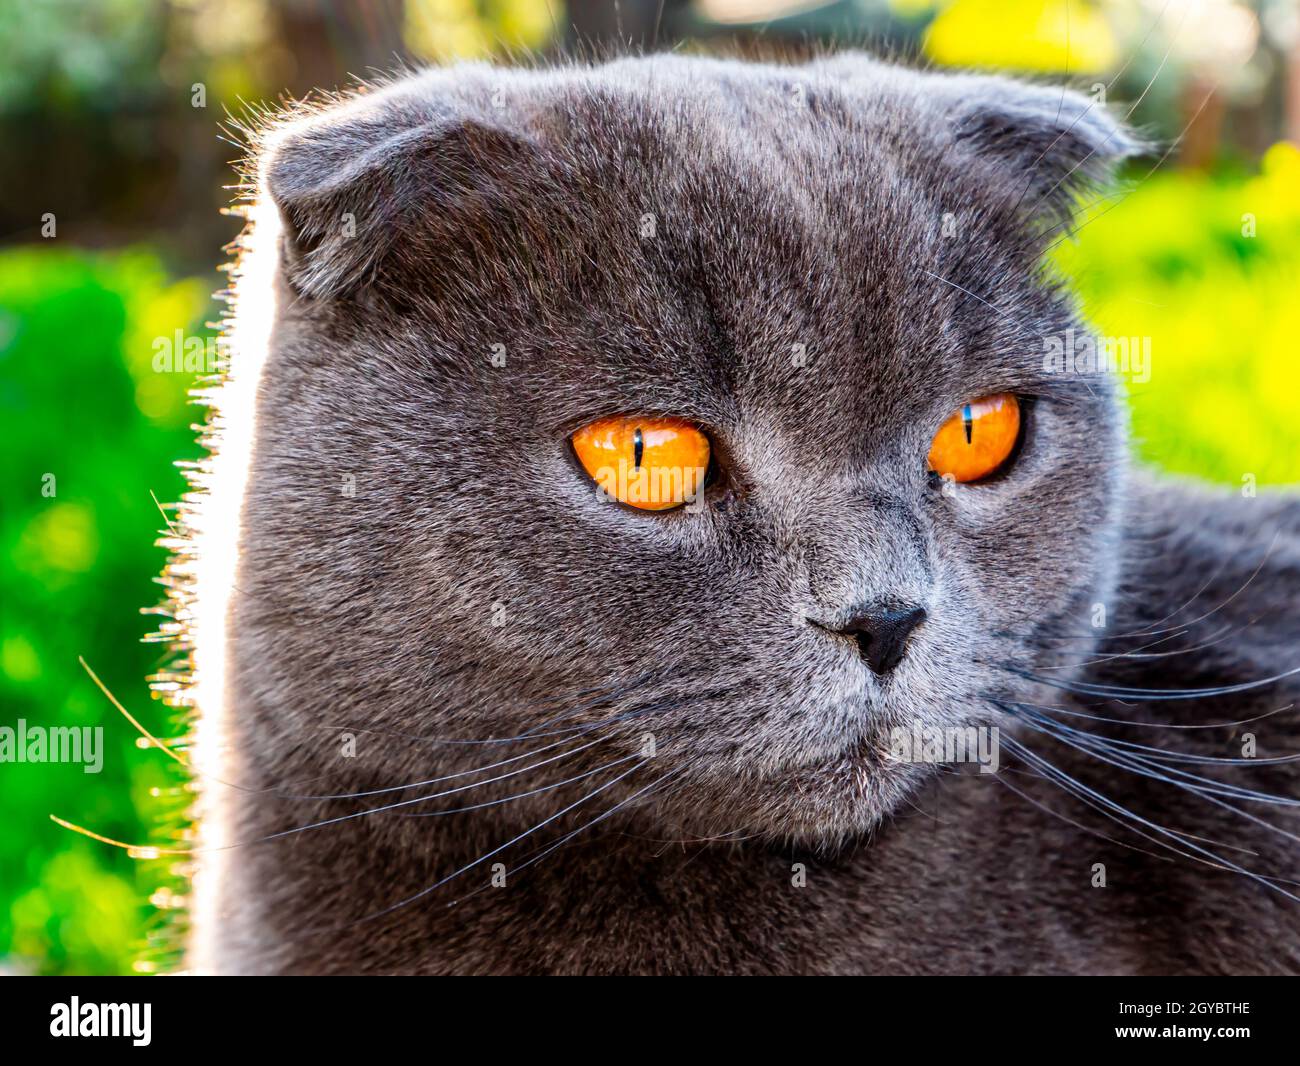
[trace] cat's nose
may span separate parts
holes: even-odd
[[[882,676],[893,670],[903,658],[908,638],[912,632],[926,617],[926,611],[919,606],[887,607],[876,606],[864,609],[856,613],[836,630],[856,639],[861,656],[875,673]]]

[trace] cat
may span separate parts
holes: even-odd
[[[1097,102],[1071,90],[990,76],[919,71],[849,51],[790,65],[664,54],[528,70],[469,64],[424,71],[268,120],[256,133],[226,336],[231,366],[211,391],[210,453],[179,516],[188,543],[171,564],[176,614],[193,646],[199,841],[186,966],[197,972],[334,974],[1275,973],[1300,971],[1294,703],[1300,684],[1300,503],[1294,495],[1206,489],[1134,468],[1115,374],[1044,359],[1053,340],[1090,334],[1047,258],[1087,196],[1148,145]],[[578,432],[623,417],[636,423],[636,476],[650,426],[708,453],[706,483],[680,506],[648,511],[613,498],[575,452]],[[992,410],[1015,412],[989,471],[956,477],[935,451],[972,453]],[[952,759],[951,738],[971,738],[995,759]]]

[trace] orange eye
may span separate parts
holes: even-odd
[[[620,417],[597,420],[577,431],[572,438],[574,450],[585,469],[607,495],[633,507],[646,510],[668,510],[694,499],[703,486],[709,462],[710,446],[708,439],[698,428],[681,419],[665,417]]]
[[[1019,403],[1014,395],[1003,393],[988,396],[963,405],[940,428],[933,439],[928,458],[929,468],[942,476],[961,482],[975,481],[993,474],[1009,457],[1017,442],[1020,430],[1020,414]]]

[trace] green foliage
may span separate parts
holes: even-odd
[[[0,767],[0,805],[7,821],[0,835],[0,958],[13,968],[52,972],[101,973],[126,971],[142,950],[150,894],[170,881],[166,863],[133,861],[125,852],[76,836],[48,820],[52,812],[117,839],[139,843],[175,827],[180,784],[159,753],[139,750],[134,731],[103,697],[77,663],[82,655],[115,694],[158,735],[171,736],[174,714],[160,704],[149,707],[145,677],[166,662],[165,646],[140,642],[157,624],[139,613],[162,599],[154,583],[165,555],[152,544],[163,521],[149,493],[173,501],[183,486],[172,461],[197,455],[185,394],[191,378],[151,371],[152,338],[200,326],[209,309],[204,282],[170,282],[154,256],[137,252],[100,256],[33,248],[0,253],[0,423],[4,428],[5,463],[0,468],[3,610],[0,614],[0,723],[104,727],[103,771],[88,775],[80,765],[6,763]]]

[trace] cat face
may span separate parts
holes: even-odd
[[[1087,641],[1089,608],[1111,587],[1122,430],[1113,394],[1103,377],[1053,372],[1044,353],[1077,326],[1070,305],[1039,267],[1082,184],[1135,146],[1098,105],[1074,95],[989,79],[914,74],[851,55],[794,68],[663,57],[536,73],[467,67],[425,74],[270,132],[259,175],[281,216],[274,330],[260,384],[241,547],[236,658],[247,694],[286,741],[307,721],[360,719],[375,729],[456,740],[436,756],[457,770],[490,761],[476,742],[516,737],[569,755],[550,780],[584,774],[583,793],[617,777],[590,813],[643,794],[658,818],[679,828],[829,842],[869,828],[929,771],[890,753],[894,730],[998,722],[990,697],[1028,691],[1016,672],[1057,661],[1061,637]],[[707,447],[707,481],[686,506],[644,510],[602,493],[572,439],[586,427],[626,415],[629,426],[683,425]],[[985,478],[946,481],[928,467],[936,432],[983,397],[1011,397],[1020,414],[1003,464]],[[878,620],[909,616],[886,657]],[[532,817],[558,805],[546,794],[518,806]],[[402,757],[377,775],[402,780]]]

